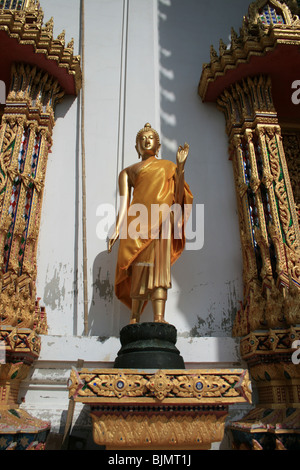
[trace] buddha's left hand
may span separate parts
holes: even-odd
[[[179,146],[177,153],[177,164],[180,165],[184,165],[188,156],[189,148],[189,146],[186,142],[184,146],[185,147]]]

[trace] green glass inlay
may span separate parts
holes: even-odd
[[[20,418],[20,416],[18,412],[16,412],[18,411],[14,409],[10,409],[9,412],[13,415],[18,418]]]

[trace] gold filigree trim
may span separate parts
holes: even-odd
[[[182,414],[178,414],[174,413],[170,416],[163,413],[157,414],[146,414],[142,415],[133,413],[123,416],[116,414],[104,414],[92,413],[93,425],[93,433],[94,441],[99,445],[105,445],[108,450],[113,449],[193,449],[210,448],[211,443],[221,441],[223,437],[226,415],[218,416],[215,414],[205,414],[191,415],[190,413]]]
[[[252,332],[242,339],[240,345],[242,358],[246,360],[252,357],[259,355],[285,353],[291,355],[295,348],[292,344],[300,339],[300,326],[296,327],[292,327],[284,329],[271,329],[267,331],[260,331]]]
[[[6,355],[12,355],[10,354],[20,353],[28,355],[28,361],[31,355],[33,359],[39,356],[41,345],[41,340],[39,336],[32,330],[28,328],[21,328],[5,326],[0,326],[0,346],[2,351],[4,350]]]
[[[113,369],[95,370],[82,369],[78,372],[74,370],[70,374],[69,396],[84,403],[118,402],[121,398],[126,397],[129,401],[154,402],[168,403],[173,402],[206,403],[231,403],[251,401],[251,389],[248,372],[239,370],[225,370],[221,371],[209,370],[177,371],[158,371],[154,373],[140,372],[129,370],[122,370],[122,372]]]

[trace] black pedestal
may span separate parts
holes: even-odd
[[[144,323],[130,324],[124,327],[120,333],[121,348],[115,361],[114,368],[139,369],[185,369],[184,361],[175,345],[177,338],[177,329],[172,325],[165,323],[148,322]]]

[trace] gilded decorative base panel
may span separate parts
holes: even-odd
[[[40,350],[40,337],[32,330],[28,328],[20,328],[9,326],[1,326],[0,331],[0,442],[0,450],[44,450],[47,436],[50,430],[50,423],[35,418],[19,407],[18,398],[20,386],[21,382],[27,377],[31,366],[34,360],[38,358]]]
[[[250,402],[251,398],[250,384],[247,370],[171,370],[141,371],[134,369],[109,369],[95,370],[83,369],[79,371],[73,370],[70,377],[69,390],[70,399],[90,405],[93,424],[93,437],[96,444],[103,446],[110,450],[161,450],[189,450],[210,449],[212,442],[221,442],[224,432],[225,420],[228,414],[228,404]]]
[[[241,421],[231,424],[230,427],[233,437],[233,448],[237,450],[300,450],[300,408],[266,408],[258,406],[247,414]]]
[[[247,362],[253,385],[257,388],[259,404],[241,420],[231,423],[230,427],[233,437],[235,449],[258,450],[300,450],[300,372],[297,347],[300,331],[299,325],[285,329],[276,329],[253,332],[241,340],[241,351],[243,359]]]
[[[94,441],[99,445],[105,445],[107,450],[128,449],[142,450],[146,449],[157,450],[161,449],[170,450],[175,449],[180,450],[209,449],[212,442],[219,442],[223,439],[225,421],[227,414],[227,407],[221,407],[217,410],[212,410],[199,407],[141,407],[137,406],[127,407],[124,398],[119,407],[95,407],[92,411]]]
[[[50,423],[31,417],[25,410],[18,408],[14,408],[10,409],[0,409],[0,450],[44,450],[47,437],[50,430]]]
[[[260,406],[264,408],[300,408],[300,372],[298,355],[296,347],[300,337],[300,329],[298,326],[287,329],[281,329],[253,332],[241,340],[241,351],[243,359],[247,362],[252,381],[255,385],[258,391]]]

